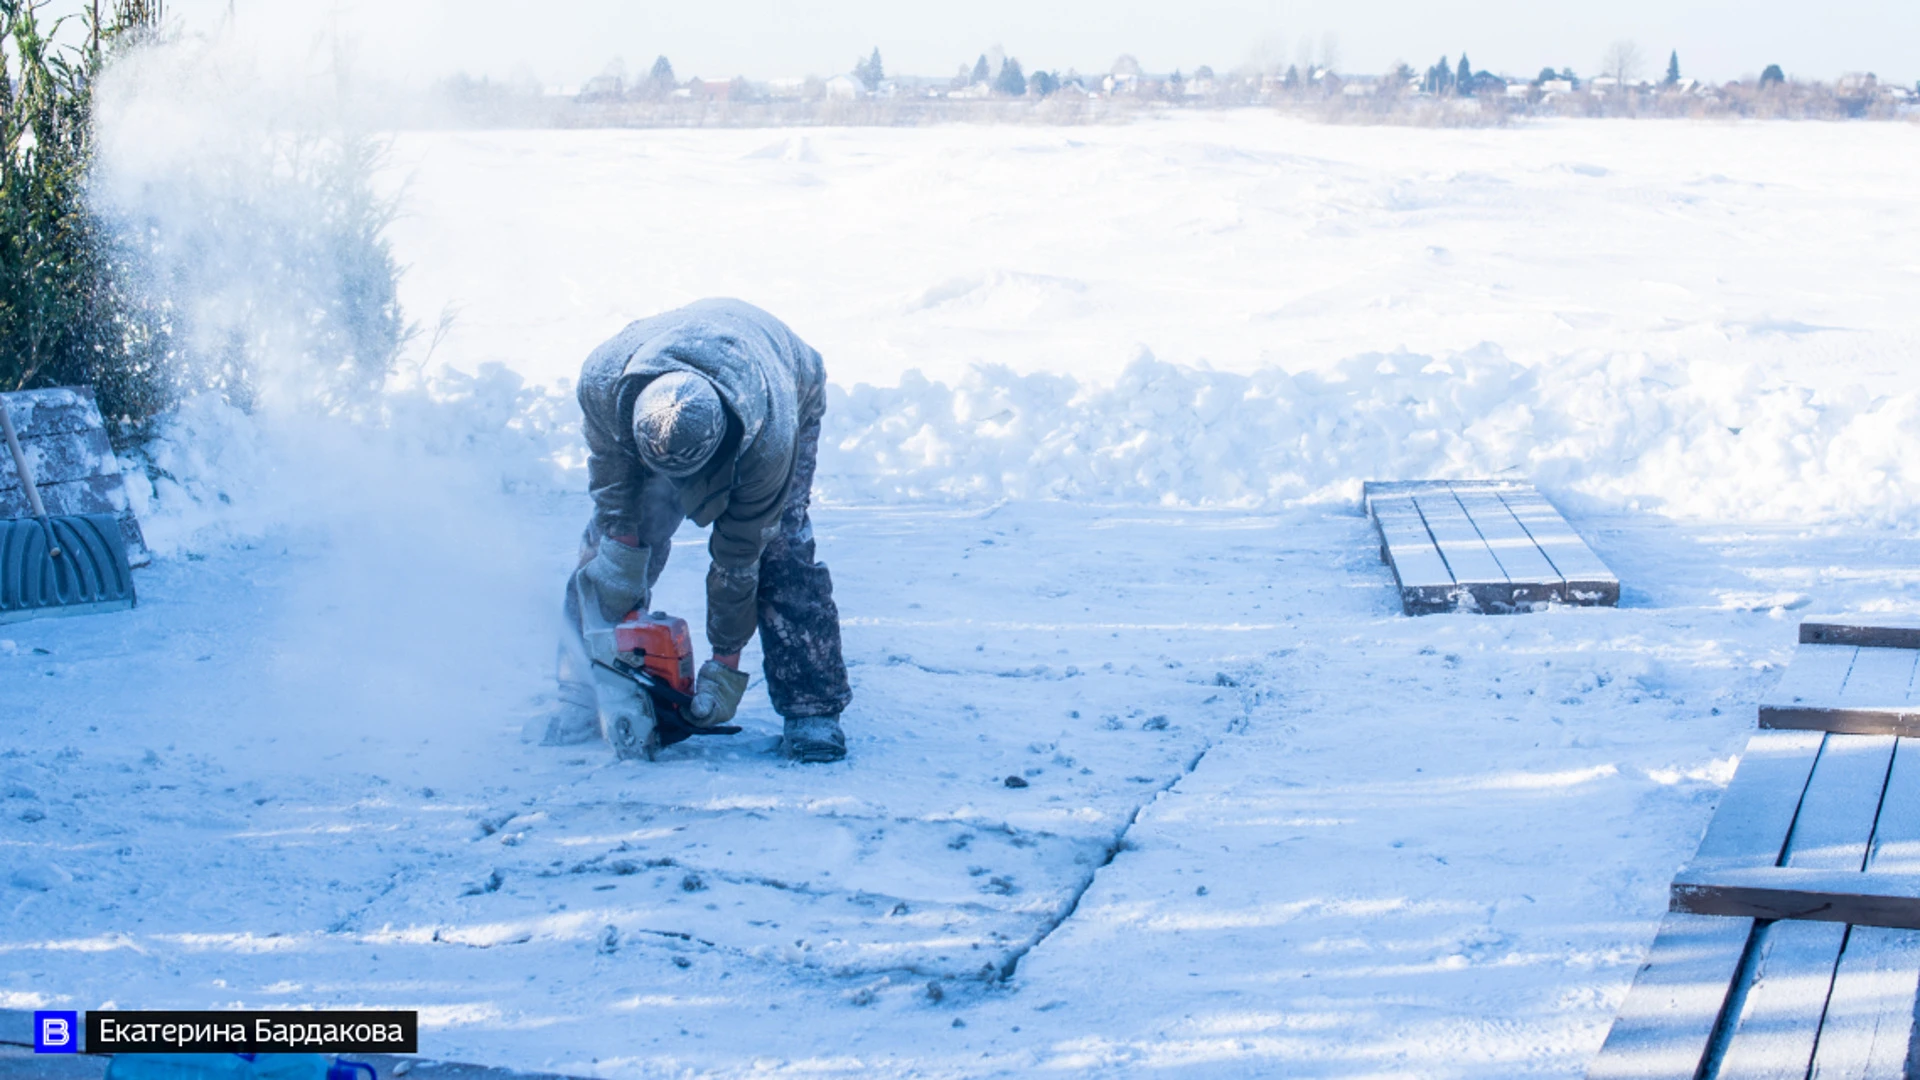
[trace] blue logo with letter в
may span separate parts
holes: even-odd
[[[34,1049],[36,1054],[77,1053],[79,1044],[79,1024],[77,1011],[34,1011]]]

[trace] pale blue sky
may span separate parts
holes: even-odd
[[[503,75],[523,70],[549,83],[575,82],[620,56],[633,68],[666,53],[680,75],[767,77],[840,72],[877,44],[892,71],[943,76],[997,44],[1032,67],[1105,71],[1120,52],[1134,53],[1148,70],[1230,68],[1260,54],[1291,61],[1335,36],[1341,70],[1375,72],[1403,59],[1420,67],[1467,49],[1476,67],[1527,75],[1547,64],[1591,72],[1611,41],[1636,41],[1652,74],[1676,48],[1687,74],[1720,80],[1752,74],[1771,62],[1798,76],[1829,79],[1845,71],[1869,70],[1906,83],[1920,77],[1920,0],[1697,0],[1691,3],[1656,0],[1252,0],[948,0],[939,4],[846,0],[821,6],[766,0],[678,0],[638,3],[601,0],[337,0],[321,15],[291,13],[285,0],[168,0],[171,15],[189,27],[210,25],[231,9],[245,26],[286,39],[310,37],[323,19],[358,37],[365,60],[417,80],[458,70]]]

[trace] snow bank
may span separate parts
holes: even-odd
[[[1354,500],[1368,478],[1529,477],[1557,500],[1600,508],[1635,508],[1682,518],[1913,526],[1920,516],[1920,394],[1874,397],[1857,388],[1827,395],[1747,369],[1708,364],[1664,364],[1633,356],[1577,357],[1539,368],[1522,365],[1485,345],[1444,359],[1406,352],[1355,356],[1328,373],[1290,373],[1276,368],[1243,375],[1167,363],[1142,354],[1111,384],[983,366],[953,384],[907,372],[897,387],[832,385],[817,487],[822,499],[847,503],[1053,499],[1264,508]],[[474,377],[450,370],[386,398],[377,422],[357,424],[277,413],[263,421],[203,397],[178,410],[136,463],[151,479],[148,537],[158,549],[259,536],[278,523],[317,522],[386,491],[394,501],[425,485],[485,494],[584,492],[584,452],[570,387],[532,387],[502,365],[487,365]]]
[[[1874,398],[1855,387],[1833,396],[1765,378],[1757,368],[1655,362],[1639,356],[1572,357],[1541,367],[1527,367],[1484,345],[1445,359],[1405,352],[1354,356],[1327,373],[1291,373],[1275,368],[1242,375],[1168,364],[1142,353],[1112,385],[983,366],[952,386],[908,372],[898,387],[832,388],[821,470],[823,494],[839,500],[1057,498],[1262,507],[1305,501],[1354,500],[1366,479],[1528,477],[1555,496],[1701,518],[1912,524],[1920,518],[1920,394]]]

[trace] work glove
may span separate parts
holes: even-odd
[[[648,598],[648,570],[651,557],[650,547],[629,545],[609,537],[602,537],[594,557],[578,570],[581,581],[589,586],[603,619],[608,623],[618,623],[629,613],[644,606]]]
[[[748,684],[748,676],[714,660],[709,660],[699,669],[693,701],[685,708],[689,718],[697,725],[711,727],[729,723],[734,717]]]

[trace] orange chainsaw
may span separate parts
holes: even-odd
[[[652,704],[658,746],[670,745],[696,735],[734,735],[742,729],[736,725],[702,726],[694,722],[688,712],[695,686],[694,648],[686,620],[659,612],[643,613],[635,610],[613,628],[614,658],[610,664],[596,659],[593,664],[640,686]]]

